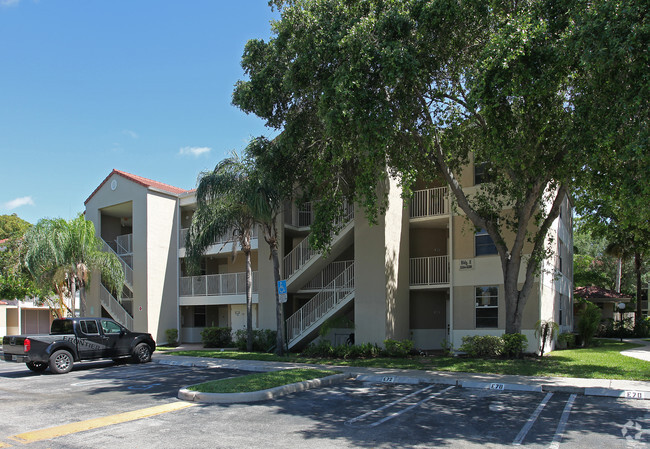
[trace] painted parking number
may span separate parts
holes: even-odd
[[[129,386],[128,389],[131,390],[147,390],[152,388],[156,386],[160,386],[162,384],[160,383],[151,383],[153,384],[137,385]]]
[[[490,390],[504,390],[504,384],[495,383],[491,383],[490,386]]]
[[[625,391],[625,397],[629,399],[644,399],[644,393],[641,391]]]
[[[395,378],[391,376],[386,376],[382,378],[382,382],[390,383],[394,383],[395,382]]]

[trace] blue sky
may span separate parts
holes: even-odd
[[[244,77],[240,62],[245,43],[252,38],[268,39],[271,35],[270,21],[278,15],[268,7],[267,0],[220,1],[216,0],[108,0],[104,1],[70,0],[0,0],[0,215],[14,213],[33,224],[43,217],[68,219],[83,211],[85,200],[107,175],[115,168],[183,188],[194,188],[199,171],[211,169],[233,150],[242,151],[251,136],[273,135],[257,117],[246,115],[230,103],[235,81]]]

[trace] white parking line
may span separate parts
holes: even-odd
[[[553,393],[548,393],[535,410],[519,433],[515,439],[512,444],[515,445],[521,445],[524,439],[534,424],[547,403],[553,395]]]
[[[401,398],[383,406],[379,408],[363,414],[359,416],[346,421],[345,424],[350,425],[366,417],[383,410],[387,408],[397,404],[413,396],[425,391],[429,390],[435,386],[431,385],[426,387]]]
[[[573,393],[569,398],[566,404],[552,442],[549,447],[549,449],[558,449],[566,426],[573,403],[577,395]]]
[[[374,427],[379,425],[404,413],[442,394],[456,387],[454,386],[450,386],[438,392],[432,394],[428,397],[422,400],[417,403],[410,406],[405,409],[398,412],[393,413],[390,415],[380,420],[370,424],[370,427]]]
[[[431,385],[409,394],[403,397],[381,407],[370,411],[359,416],[346,421],[344,424],[350,426],[354,423],[362,419],[398,404],[414,396],[427,391],[434,387],[436,385]],[[370,424],[369,427],[374,427],[402,414],[443,393],[456,387],[452,385],[438,392],[431,394],[426,398],[410,406],[403,410],[394,413],[375,422]]]

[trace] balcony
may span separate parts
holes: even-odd
[[[415,191],[410,206],[410,219],[448,215],[450,211],[447,187],[440,187],[438,188],[434,188]]]
[[[181,277],[180,280],[180,297],[186,297],[215,296],[221,296],[246,295],[246,272],[239,273],[231,273]],[[252,283],[253,293],[258,293],[258,271],[252,272]]]
[[[233,233],[228,233],[215,240],[212,245],[206,252],[206,254],[210,254],[219,253],[223,251],[231,251],[231,246],[227,244],[233,242]],[[178,243],[180,252],[179,256],[184,258],[185,254],[186,240],[189,230],[187,227],[180,230]],[[258,249],[258,228],[255,226],[252,233],[251,240],[251,249]]]
[[[449,256],[445,255],[439,256],[413,258],[410,259],[409,275],[411,287],[422,288],[433,286],[445,285],[449,285],[449,275],[450,269],[449,260]]]

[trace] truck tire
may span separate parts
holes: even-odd
[[[47,369],[48,365],[47,363],[39,362],[27,362],[26,365],[31,371],[37,372],[39,373],[44,371]]]
[[[60,374],[68,373],[72,368],[74,360],[72,355],[69,351],[65,350],[58,350],[51,355],[49,361],[49,365],[50,369],[53,373]]]
[[[135,363],[146,363],[151,361],[151,349],[148,344],[144,343],[140,343],[135,346],[133,351],[132,358]]]

